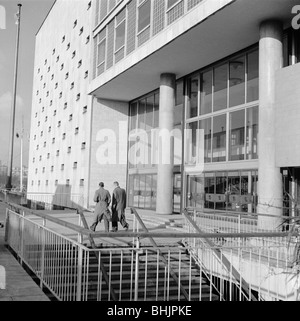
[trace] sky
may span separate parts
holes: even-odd
[[[35,36],[44,19],[49,11],[55,0],[0,0],[0,161],[4,164],[8,163],[9,144],[10,134],[10,117],[12,106],[13,84],[15,64],[16,40],[17,28],[15,15],[18,11],[18,3],[22,3],[21,14],[19,60],[15,127],[15,134],[21,132],[22,124],[22,117],[24,121],[23,158],[23,164],[28,166],[29,148],[29,139],[31,115],[31,109],[33,78],[35,43]],[[14,145],[14,155],[13,166],[20,167],[21,160],[20,153],[20,139],[15,136]]]

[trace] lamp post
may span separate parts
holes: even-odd
[[[12,187],[12,174],[13,160],[14,138],[15,117],[16,103],[17,78],[18,68],[19,45],[20,31],[21,14],[21,10],[22,4],[18,4],[19,9],[17,15],[17,32],[16,45],[15,64],[14,81],[13,94],[13,98],[10,125],[10,137],[9,158],[7,172],[6,189],[11,189]]]

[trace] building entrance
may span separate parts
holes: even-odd
[[[193,207],[197,208],[244,212],[255,213],[257,205],[257,170],[252,170],[250,171],[237,171],[231,172],[227,171],[217,172],[209,172],[198,175],[186,177],[188,186],[186,203],[188,207]]]

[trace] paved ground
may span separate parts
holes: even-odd
[[[38,286],[26,272],[12,254],[8,251],[4,245],[4,228],[0,228],[0,266],[4,267],[6,276],[5,279],[5,289],[1,289],[1,278],[0,281],[0,301],[49,301],[48,297],[46,296]],[[0,201],[0,222],[3,222],[5,218],[5,206]]]

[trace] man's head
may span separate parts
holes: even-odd
[[[100,181],[99,186],[103,188],[104,187],[104,183],[102,181],[101,183]]]
[[[119,183],[116,181],[113,183],[115,187],[119,187]]]

